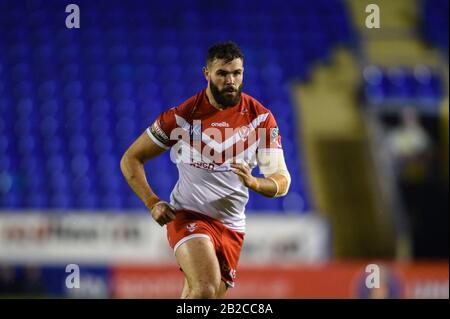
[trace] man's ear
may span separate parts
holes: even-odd
[[[207,65],[205,68],[204,66],[202,70],[206,80],[208,81],[209,77],[209,71]]]

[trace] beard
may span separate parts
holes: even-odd
[[[224,87],[221,91],[211,80],[210,82],[210,89],[213,96],[216,102],[223,107],[226,108],[233,106],[239,103],[241,99],[241,96],[243,85],[242,83],[236,90],[232,87]],[[227,93],[229,93],[229,92],[233,92],[236,93],[232,95]]]

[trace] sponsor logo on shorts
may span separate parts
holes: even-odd
[[[230,268],[227,262],[224,260],[222,263],[222,271],[228,272],[231,278],[234,279],[236,278],[236,269]]]

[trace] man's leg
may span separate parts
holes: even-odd
[[[186,299],[188,297],[189,291],[189,286],[186,276],[184,279],[184,283],[180,298],[182,299]]]
[[[227,287],[224,281],[221,280],[221,281],[218,294],[217,293],[216,298],[220,298],[218,299],[224,298],[225,294],[227,290]],[[185,276],[184,283],[180,299],[185,299],[188,297],[189,291],[189,285],[187,280]]]
[[[218,294],[217,293],[216,298],[220,298],[218,299],[224,298],[225,294],[227,290],[227,287],[224,281],[221,280]]]
[[[225,293],[225,286],[221,279],[219,263],[212,242],[207,238],[199,238],[201,237],[188,240],[179,247],[176,252],[176,258],[185,275],[185,285],[182,293],[182,297],[189,298],[213,298],[222,297]]]

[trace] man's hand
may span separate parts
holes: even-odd
[[[161,201],[154,205],[151,211],[152,216],[155,221],[161,226],[163,226],[171,221],[175,219],[175,211],[168,203]]]
[[[256,191],[258,188],[258,179],[255,177],[251,175],[251,171],[248,165],[244,163],[243,164],[231,163],[230,166],[232,167],[232,171],[239,176],[239,177],[245,186],[251,189]]]
[[[267,177],[263,178],[258,178],[251,175],[251,171],[248,165],[244,163],[240,164],[232,163],[230,165],[234,173],[237,174],[245,186],[254,191],[268,197],[276,197],[280,192],[283,193],[287,192],[287,181],[286,177],[277,173]]]

